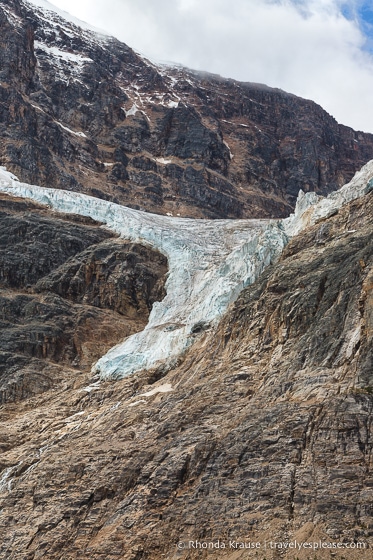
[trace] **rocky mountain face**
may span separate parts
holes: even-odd
[[[56,217],[44,208],[29,202],[1,195],[0,204],[0,403],[12,402],[49,389],[66,376],[74,378],[78,370],[89,371],[92,363],[111,347],[127,336],[144,328],[153,302],[164,297],[163,287],[167,270],[167,261],[164,256],[146,247],[124,242],[91,220],[76,216]]]
[[[80,368],[54,376],[53,387],[36,396],[2,406],[0,556],[12,560],[87,558],[91,560],[183,558],[279,559],[284,551],[269,544],[282,541],[352,543],[356,546],[343,551],[317,550],[317,558],[371,559],[373,540],[372,507],[373,453],[371,435],[372,416],[373,252],[373,199],[371,193],[342,207],[336,214],[306,229],[289,243],[278,262],[267,269],[257,283],[245,289],[214,332],[200,332],[200,338],[178,366],[161,378],[159,372],[145,371],[117,382],[94,382]],[[79,251],[79,270],[87,271],[89,256],[108,246],[108,238],[92,224],[74,223],[73,227],[87,230],[86,247],[75,247],[73,259],[63,265],[64,270],[77,270],[75,251]],[[45,305],[53,306],[66,275],[50,273],[41,280],[36,272],[32,272],[33,291],[21,296],[37,298],[48,288]],[[76,303],[94,291],[70,280],[64,290]],[[227,547],[213,553],[193,547],[195,542],[222,542]],[[288,550],[285,558],[314,560],[314,550]],[[261,544],[256,550],[233,548],[240,542]],[[63,240],[64,218],[57,225]],[[367,548],[356,549],[359,542]]]
[[[341,125],[314,103],[263,85],[238,82],[177,67],[154,65],[115,39],[81,28],[50,11],[36,7],[22,0],[3,0],[0,4],[0,162],[25,182],[83,192],[136,208],[159,213],[193,217],[285,217],[293,208],[299,188],[324,194],[342,186],[364,164],[373,157],[373,135],[361,133]]]
[[[306,229],[291,239],[279,259],[237,297],[219,324],[207,324],[191,333],[195,341],[171,369],[149,368],[119,381],[104,381],[90,373],[91,364],[118,342],[145,327],[153,303],[164,298],[169,259],[152,249],[121,239],[90,218],[53,212],[50,207],[0,193],[0,560],[142,560],[216,558],[232,560],[347,560],[373,560],[373,494],[372,401],[373,385],[373,199],[371,178],[364,196],[327,212],[314,224],[305,216]],[[113,38],[100,36],[54,14],[18,0],[0,2],[0,161],[25,181],[85,193],[149,211],[199,217],[263,217],[287,215],[300,188],[325,193],[341,185],[373,154],[373,137],[341,126],[315,104],[261,85],[244,84],[184,69],[153,65]],[[321,543],[347,543],[341,548],[321,547]],[[189,248],[179,242],[180,255]],[[281,546],[296,541],[300,547]]]

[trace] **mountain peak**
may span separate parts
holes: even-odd
[[[42,0],[35,0],[36,4],[18,0],[11,0],[0,6],[2,22],[0,90],[3,100],[4,116],[0,129],[0,162],[26,182],[44,186],[74,190],[123,204],[140,210],[198,218],[256,218],[285,217],[293,210],[299,189],[324,195],[340,187],[351,179],[356,170],[373,157],[373,135],[359,133],[340,125],[315,103],[261,84],[244,83],[180,67],[152,63],[115,38],[98,34]]]
[[[59,8],[47,0],[21,0],[25,5],[29,5],[35,12],[40,14],[43,13],[47,16],[46,22],[53,26],[69,23],[71,25],[82,30],[93,33],[98,36],[107,37],[111,35],[104,30],[99,29],[84,21],[77,18],[68,12]]]

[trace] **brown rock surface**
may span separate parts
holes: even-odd
[[[5,0],[0,3],[0,163],[28,183],[79,191],[147,211],[193,217],[232,218],[286,217],[294,206],[299,189],[326,194],[345,184],[361,166],[373,157],[373,136],[340,125],[320,107],[312,102],[264,85],[238,82],[177,67],[155,66],[115,39],[99,37],[21,0]]]
[[[35,394],[50,388],[67,376],[73,378],[81,373],[76,369],[87,371],[95,360],[123,338],[145,327],[153,301],[162,299],[167,263],[165,257],[147,248],[118,239],[91,220],[75,216],[58,216],[34,204],[2,195],[0,203],[0,402],[7,402]]]
[[[65,559],[109,560],[222,558],[241,559],[373,559],[373,550],[288,550],[270,548],[274,542],[362,542],[373,547],[372,500],[372,376],[373,198],[371,194],[341,209],[336,215],[313,226],[291,242],[278,263],[268,268],[259,281],[241,294],[216,331],[204,332],[180,365],[161,379],[162,372],[144,372],[121,381],[91,384],[86,372],[70,377],[54,389],[16,404],[2,405],[0,558],[12,560]],[[228,548],[211,552],[190,548],[189,541],[210,542],[224,542]],[[261,549],[232,549],[230,542],[261,542]],[[176,549],[177,542],[186,542],[184,551]]]

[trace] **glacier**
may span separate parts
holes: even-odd
[[[165,298],[153,305],[147,325],[144,330],[129,337],[108,351],[91,369],[103,379],[112,378],[122,378],[144,369],[161,368],[165,371],[175,366],[186,351],[204,331],[215,327],[221,317],[243,288],[255,282],[266,267],[277,260],[290,238],[309,226],[333,214],[344,204],[373,190],[373,159],[357,173],[350,183],[326,197],[300,191],[294,214],[283,220],[201,220],[163,216],[139,211],[79,193],[36,186],[23,183],[0,166],[0,191],[15,196],[26,198],[45,205],[58,212],[77,214],[90,217],[125,239],[151,246],[167,256],[169,268]]]

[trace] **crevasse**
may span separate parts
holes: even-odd
[[[49,206],[57,211],[88,216],[100,222],[123,238],[150,245],[168,257],[169,273],[166,285],[167,296],[161,301],[154,304],[146,327],[143,331],[129,337],[114,347],[93,366],[93,370],[103,378],[122,378],[140,370],[158,367],[171,368],[196,339],[201,331],[215,326],[231,302],[235,300],[242,289],[255,281],[266,267],[277,259],[290,238],[298,233],[308,225],[332,214],[345,203],[366,193],[373,189],[373,159],[354,178],[350,183],[325,198],[312,193],[305,194],[300,191],[294,214],[283,220],[199,220],[167,217],[138,211],[78,193],[29,185],[20,182],[4,168],[0,168],[0,191],[16,196],[27,198]]]

